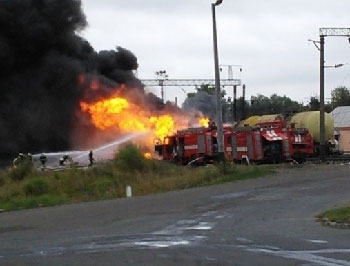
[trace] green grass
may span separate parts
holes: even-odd
[[[52,206],[66,203],[67,199],[63,198],[62,196],[54,195],[42,195],[40,196],[19,197],[15,197],[6,201],[1,202],[0,207],[1,205],[1,209],[6,210],[12,210],[27,209],[40,207],[47,206]]]
[[[322,220],[326,220],[329,222],[343,223],[350,224],[350,206],[345,206],[343,207],[339,207],[332,209],[326,211],[318,215],[317,216],[318,219]]]
[[[23,169],[14,169],[10,171],[0,172],[0,209],[7,210],[14,210],[50,206],[67,203],[72,203],[125,197],[126,186],[130,185],[134,196],[138,196],[188,188],[222,183],[258,177],[270,173],[275,169],[276,165],[249,166],[232,164],[227,162],[203,167],[197,167],[179,166],[163,161],[145,159],[142,155],[142,151],[129,143],[115,154],[115,158],[110,162],[102,164],[96,164],[93,168],[84,169],[69,169],[57,172],[43,171],[35,171],[26,165]]]

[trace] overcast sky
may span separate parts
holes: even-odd
[[[311,96],[319,97],[319,50],[307,39],[319,40],[319,28],[328,27],[350,27],[350,0],[224,0],[222,4],[216,8],[219,60],[220,65],[242,65],[242,73],[237,66],[232,68],[234,77],[242,80],[247,88],[247,100],[252,95],[261,94],[270,97],[273,93],[306,103]],[[116,46],[121,46],[133,52],[138,59],[139,67],[137,76],[141,79],[154,79],[157,70],[166,70],[170,79],[214,79],[214,64],[211,3],[216,1],[200,0],[82,0],[84,10],[89,25],[81,34],[97,51],[115,49]],[[350,63],[350,45],[346,37],[325,37],[325,54],[326,66],[341,63]],[[340,68],[325,68],[325,96],[327,101],[330,96],[331,90],[340,85],[350,87],[350,64]],[[165,88],[165,99],[173,101],[177,97],[180,104],[187,95],[179,88]],[[228,77],[228,68],[224,66],[220,76],[223,80]],[[152,92],[160,96],[160,88],[153,88]],[[182,87],[187,93],[195,90],[190,87]],[[226,88],[228,96],[232,95],[232,88]],[[238,97],[242,95],[240,87]]]

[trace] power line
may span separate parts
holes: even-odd
[[[165,86],[200,86],[205,85],[214,86],[215,84],[215,79],[166,79],[165,81],[164,79],[162,85]],[[239,79],[221,79],[219,83],[223,86],[240,86],[241,84],[241,80]],[[142,79],[141,82],[146,86],[160,86],[159,81],[159,79]]]

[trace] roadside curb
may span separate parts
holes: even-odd
[[[324,226],[333,227],[331,228],[346,229],[350,229],[350,223],[342,223],[330,221],[328,218],[318,218],[318,220],[316,221],[318,221]]]

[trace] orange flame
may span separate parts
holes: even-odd
[[[208,127],[210,119],[205,117],[203,117],[199,119],[199,125],[204,127]]]
[[[152,157],[151,153],[147,152],[145,154],[144,152],[144,156],[143,154],[144,158],[148,159],[151,159]]]
[[[164,116],[156,117],[152,117],[150,118],[150,122],[154,125],[155,131],[155,135],[158,139],[163,140],[165,136],[171,134],[174,130],[174,123],[173,118],[169,115],[162,115]]]
[[[119,98],[111,98],[113,99],[108,99],[101,101],[95,103],[89,104],[85,102],[81,102],[80,104],[82,111],[87,112],[91,115],[91,119],[93,124],[98,128],[104,130],[110,127],[115,126],[118,121],[118,116],[124,109],[128,107],[128,103],[125,99]]]
[[[127,99],[118,97],[112,97],[112,98],[101,100],[93,103],[81,102],[80,103],[81,110],[90,114],[91,120],[95,127],[101,130],[118,129],[122,133],[154,131],[154,136],[162,140],[165,136],[174,132],[174,119],[169,115],[155,116],[151,116],[150,112],[143,110],[138,106],[127,101]]]

